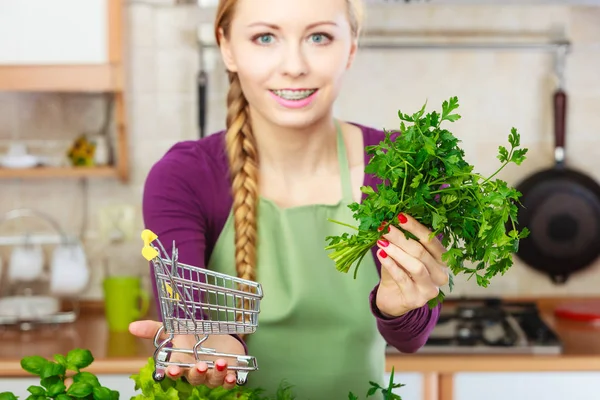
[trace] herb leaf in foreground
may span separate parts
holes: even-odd
[[[441,114],[437,112],[425,113],[426,104],[417,112],[411,115],[398,112],[401,123],[399,132],[386,131],[384,140],[377,145],[366,147],[371,158],[364,173],[373,174],[383,182],[375,188],[365,186],[361,189],[367,196],[363,202],[349,205],[360,226],[352,226],[339,221],[330,221],[354,229],[341,235],[325,237],[328,243],[325,247],[337,270],[347,273],[355,264],[354,279],[363,258],[392,223],[409,238],[418,239],[395,223],[398,214],[404,212],[432,230],[431,238],[438,236],[448,251],[442,256],[454,275],[463,273],[475,278],[478,286],[487,287],[495,275],[505,273],[513,264],[512,255],[518,248],[519,240],[530,234],[526,228],[519,232],[516,227],[517,205],[521,193],[501,179],[491,179],[510,163],[520,165],[526,158],[527,149],[520,149],[520,134],[513,127],[508,138],[510,149],[500,145],[497,158],[502,165],[488,178],[474,172],[474,167],[464,160],[464,151],[458,146],[459,140],[448,130],[441,128],[442,121],[454,122],[461,118],[455,111],[459,106],[457,96],[443,102]],[[441,290],[440,295],[428,303],[432,308],[443,300],[445,295]],[[472,262],[472,267],[465,266],[465,262]],[[450,279],[450,291],[454,284]]]

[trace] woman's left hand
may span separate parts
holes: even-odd
[[[399,214],[398,220],[403,228],[419,238],[419,242],[413,239],[407,239],[402,231],[391,225],[389,231],[377,244],[379,248],[377,255],[381,263],[381,279],[376,298],[376,304],[380,312],[388,318],[398,317],[414,309],[420,308],[439,294],[439,288],[447,284],[449,280],[448,268],[440,257],[446,250],[437,238],[428,239],[431,231],[413,218],[405,214]]]

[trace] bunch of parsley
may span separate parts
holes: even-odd
[[[383,142],[366,149],[371,158],[365,169],[365,173],[372,174],[381,179],[375,190],[371,187],[361,187],[362,192],[368,195],[362,203],[354,203],[349,206],[360,226],[356,227],[337,221],[331,221],[355,229],[353,235],[347,232],[337,236],[327,236],[328,244],[325,248],[339,271],[348,272],[355,263],[354,279],[362,259],[386,231],[388,225],[393,224],[409,238],[419,240],[394,222],[399,212],[407,213],[432,230],[431,238],[438,236],[447,250],[443,255],[443,260],[455,275],[463,273],[475,278],[478,286],[487,287],[491,278],[499,273],[504,274],[513,264],[512,255],[518,248],[519,240],[529,234],[528,228],[517,229],[517,205],[522,194],[501,179],[491,179],[510,163],[521,165],[529,149],[520,149],[520,134],[513,127],[508,138],[510,149],[500,145],[497,157],[502,165],[488,178],[474,172],[474,167],[464,160],[464,151],[457,145],[460,141],[449,131],[441,127],[442,121],[454,122],[461,118],[455,111],[459,106],[457,96],[443,102],[441,114],[435,111],[425,114],[426,104],[417,112],[411,115],[398,112],[401,123],[399,132],[386,131]],[[441,290],[439,296],[428,303],[432,308],[445,298]],[[465,266],[465,260],[472,263],[473,267]],[[453,283],[451,274],[449,287],[452,291]]]

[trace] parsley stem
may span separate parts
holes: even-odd
[[[356,227],[343,222],[338,221],[328,218],[328,221],[331,222],[354,229],[354,230],[358,230],[360,229]]]
[[[405,176],[403,180],[403,183],[401,193],[400,201],[403,202],[404,200],[404,194],[406,183],[406,179],[408,175],[407,164],[409,163],[406,161],[404,161],[405,171]]]
[[[512,147],[510,152],[507,158],[507,162],[506,160],[492,175],[485,179],[482,183],[482,185],[486,183],[490,180],[502,170],[507,164],[511,162],[511,159],[514,151],[514,147]]]

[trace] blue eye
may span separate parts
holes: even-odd
[[[327,41],[331,39],[328,35],[321,33],[316,33],[318,34],[313,34],[310,36],[312,41],[317,44],[323,44],[327,42]]]
[[[274,37],[270,34],[263,34],[256,37],[255,40],[257,40],[259,44],[269,44],[272,42],[273,38]]]

